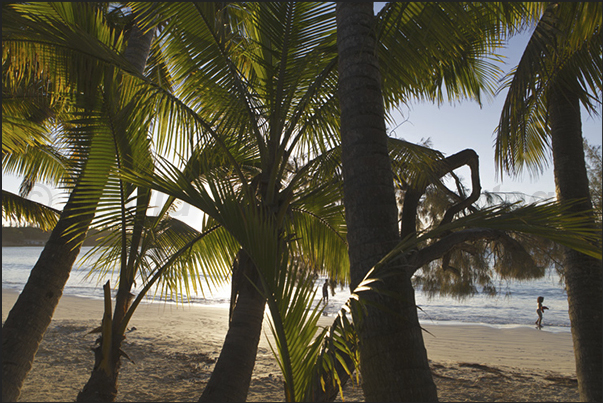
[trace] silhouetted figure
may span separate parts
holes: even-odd
[[[322,299],[326,306],[328,303],[328,298],[329,294],[328,293],[329,283],[328,279],[325,279],[322,289],[323,298]]]
[[[537,299],[538,306],[536,311],[538,315],[538,319],[535,323],[538,327],[542,327],[543,311],[550,308],[547,307],[542,305],[543,301],[544,301],[544,297],[540,296]]]

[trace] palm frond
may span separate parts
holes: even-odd
[[[281,269],[277,278],[262,277],[264,287],[271,318],[270,325],[276,345],[271,347],[285,378],[285,395],[287,401],[303,401],[309,388],[315,363],[320,352],[323,338],[325,331],[318,331],[317,323],[323,310],[319,305],[309,310],[316,292],[313,280],[313,275],[291,265],[288,269]]]
[[[26,222],[37,226],[43,230],[52,230],[56,224],[61,212],[55,209],[19,196],[4,190],[2,192],[2,213],[3,219],[19,222]]]
[[[427,180],[432,183],[438,182],[441,175],[436,175],[434,169],[438,162],[444,158],[442,153],[428,147],[389,137],[388,142],[389,151],[394,171],[394,177],[400,189],[405,189],[410,183],[417,184],[418,179]]]
[[[489,95],[494,93],[496,77],[501,73],[496,64],[499,58],[491,52],[501,44],[502,33],[516,29],[521,16],[529,12],[522,5],[503,7],[504,14],[496,5],[484,6],[480,3],[393,3],[380,14],[377,30],[379,34],[379,47],[378,51],[383,79],[384,99],[387,110],[411,99],[430,100],[440,103],[447,99],[452,102],[462,99],[474,99],[480,102],[483,94]]]
[[[495,155],[497,171],[518,175],[525,167],[533,174],[538,174],[548,165],[549,131],[548,105],[549,89],[554,85],[578,95],[581,103],[589,113],[597,115],[601,100],[602,83],[601,20],[603,12],[600,3],[561,3],[548,5],[534,31],[516,68],[503,79],[499,90],[508,89],[499,124],[496,130]]]
[[[349,319],[347,315],[351,313],[352,307],[357,301],[350,297],[339,311],[335,320],[322,334],[322,344],[320,353],[317,358],[314,368],[313,378],[306,395],[305,401],[322,401],[316,397],[326,394],[328,398],[334,398],[338,391],[343,401],[344,398],[342,387],[347,378],[352,378],[352,374],[356,369],[356,382],[359,383],[359,370],[360,366],[358,344],[358,340],[354,325]]]
[[[11,63],[10,69],[22,79],[24,73],[32,71],[31,77],[62,77],[62,80],[55,79],[48,81],[52,86],[49,90],[50,94],[65,96],[77,89],[80,94],[85,94],[88,99],[88,104],[97,98],[99,84],[105,71],[113,65],[124,66],[125,69],[133,70],[119,54],[124,44],[121,34],[106,25],[101,12],[89,12],[94,5],[87,3],[37,3],[35,4],[17,4],[3,12],[3,54],[19,55]]]
[[[3,172],[13,174],[24,178],[32,183],[41,182],[50,184],[56,186],[62,184],[65,178],[69,176],[70,161],[62,154],[55,147],[37,144],[23,147],[22,152],[14,152],[3,154]]]
[[[346,228],[343,206],[340,202],[340,192],[334,192],[327,186],[323,186],[319,192],[315,187],[312,197],[304,198],[302,194],[300,199],[292,203],[290,212],[286,221],[286,231],[293,252],[300,262],[313,271],[328,274],[330,278],[345,282],[349,281],[349,263],[347,251]]]
[[[507,205],[488,207],[445,224],[427,230],[419,234],[411,234],[404,239],[373,268],[376,271],[395,259],[401,258],[404,262],[404,255],[416,249],[417,245],[429,239],[436,239],[459,230],[476,231],[483,229],[492,229],[510,233],[514,232],[528,234],[550,240],[596,258],[601,259],[601,232],[590,224],[589,218],[580,213],[571,212],[572,203],[564,204],[555,201],[541,204],[531,204],[523,206]],[[412,270],[419,269],[413,266]]]

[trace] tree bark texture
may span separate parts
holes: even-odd
[[[119,288],[111,328],[111,349],[108,357],[103,356],[102,342],[96,347],[93,350],[95,354],[95,363],[90,378],[78,394],[76,401],[81,402],[111,402],[116,400],[118,388],[118,379],[121,366],[121,348],[125,335],[119,329],[124,316],[132,301],[133,296],[129,291],[132,285],[131,282],[128,287]],[[106,361],[109,373],[102,367]]]
[[[373,8],[372,2],[357,3],[339,2],[337,6],[337,40],[339,56],[339,96],[341,112],[342,159],[344,180],[344,201],[348,234],[351,277],[351,288],[354,289],[367,273],[399,240],[399,234],[392,168],[388,153],[380,75],[376,51]],[[365,299],[389,308],[394,314],[371,306],[362,318],[353,317],[358,331],[361,369],[365,399],[369,401],[437,401],[437,394],[429,366],[420,327],[418,321],[413,289],[407,272],[399,268],[398,275],[390,278],[381,286],[383,290],[398,293],[402,298],[394,298],[373,292],[362,293]]]
[[[76,185],[53,231],[16,302],[2,328],[2,400],[6,402],[18,400],[24,380],[31,368],[40,343],[46,330],[50,323],[55,309],[62,295],[63,289],[69,277],[72,266],[79,253],[83,241],[94,216],[100,194],[91,193],[83,186]],[[125,54],[141,74],[147,61],[154,30],[143,35],[137,28],[135,34],[129,41]],[[73,226],[78,226],[77,236],[71,240],[72,234],[64,234]],[[133,59],[133,57],[141,57],[143,63]]]
[[[219,357],[207,385],[198,402],[241,402],[246,400],[256,358],[264,314],[266,300],[256,287],[260,285],[257,270],[253,262],[246,252],[242,250],[238,252],[236,270],[241,274],[238,295],[232,313],[228,331]]]
[[[38,260],[32,270],[25,286],[7,317],[2,329],[2,398],[3,402],[17,401],[24,381],[33,364],[34,358],[44,334],[51,321],[55,309],[62,294],[64,286],[69,277],[72,266],[79,252],[87,230],[94,216],[97,201],[91,201],[87,207],[78,199],[77,187],[72,193]],[[64,233],[73,225],[79,225],[79,234],[74,238]],[[89,211],[86,215],[73,216],[74,211],[81,212],[82,206]]]
[[[603,349],[602,265],[601,261],[573,250],[565,248],[564,268],[566,288],[568,298],[569,312],[576,364],[579,392],[582,401],[603,401]],[[554,88],[551,92],[549,113],[550,117],[554,171],[557,198],[560,202],[582,199],[582,202],[574,207],[574,211],[579,212],[591,209],[588,181],[584,154],[579,101],[577,95],[569,91],[562,91]]]
[[[110,360],[111,373],[106,372],[98,366],[104,358],[102,354],[102,348],[99,346],[94,349],[95,357],[95,365],[90,377],[83,389],[78,393],[76,402],[111,402],[115,401],[117,394],[117,379],[121,363],[118,349],[117,354],[113,348]],[[120,340],[118,345],[122,344]],[[113,343],[115,344],[115,339]]]

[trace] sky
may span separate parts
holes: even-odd
[[[531,177],[527,170],[518,178],[496,175],[494,159],[494,133],[499,121],[506,92],[506,90],[492,100],[482,101],[482,108],[475,101],[465,101],[459,105],[453,106],[448,104],[439,106],[429,103],[415,103],[401,108],[402,114],[397,113],[396,123],[401,124],[391,135],[413,142],[419,142],[423,137],[431,140],[433,148],[450,155],[467,148],[475,150],[479,156],[482,189],[487,191],[510,192],[520,192],[528,195],[530,201],[543,197],[554,197],[555,188],[552,170],[552,156],[550,167],[537,177]],[[518,63],[529,38],[529,34],[513,37],[509,42],[507,48],[499,51],[505,58],[505,65],[500,67],[507,73]],[[600,117],[591,117],[582,109],[582,124],[583,136],[590,145],[601,145],[602,122]],[[469,169],[462,176],[469,178]]]
[[[552,165],[536,178],[532,177],[527,172],[518,178],[496,175],[494,160],[493,134],[499,120],[506,91],[490,101],[484,100],[481,108],[476,102],[466,101],[456,105],[443,104],[439,106],[429,103],[411,103],[400,108],[401,113],[394,112],[395,124],[391,125],[389,135],[412,142],[420,142],[424,139],[430,139],[433,147],[448,156],[468,148],[473,149],[479,156],[480,172],[482,191],[511,193],[518,192],[525,194],[528,203],[554,197],[555,193]],[[505,65],[501,67],[506,73],[518,63],[529,38],[529,33],[511,38],[506,48],[499,50],[500,54],[505,57]],[[583,111],[582,115],[583,135],[591,145],[601,145],[602,124],[601,117],[591,117]],[[60,209],[66,198],[48,186],[39,184],[33,190],[29,198]],[[184,205],[172,215],[198,229],[202,214],[188,205]],[[21,180],[15,176],[2,174],[2,189],[17,193]],[[467,180],[470,176],[469,168],[462,168],[454,172]],[[154,198],[155,205],[161,205],[164,198]],[[380,9],[382,5],[375,3],[375,8]],[[511,200],[516,196],[510,195]]]

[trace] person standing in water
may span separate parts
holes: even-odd
[[[326,278],[322,288],[323,298],[323,300],[326,306],[328,303],[328,294],[329,282]]]
[[[537,299],[537,309],[536,311],[538,315],[538,319],[535,323],[538,327],[542,327],[543,311],[550,308],[543,306],[544,297],[540,296]]]

